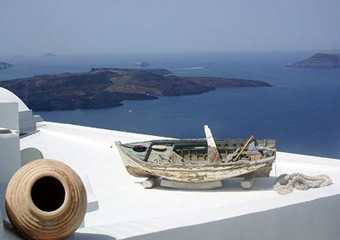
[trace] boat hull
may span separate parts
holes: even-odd
[[[275,155],[259,161],[254,161],[250,163],[238,164],[214,164],[203,166],[196,166],[190,165],[186,166],[166,165],[168,166],[147,163],[139,160],[130,155],[127,151],[125,151],[120,142],[116,142],[117,148],[121,156],[127,171],[132,175],[136,177],[156,177],[179,182],[197,183],[217,181],[225,179],[244,175],[255,172],[262,169],[267,169],[268,174],[270,172],[272,164],[275,159]]]

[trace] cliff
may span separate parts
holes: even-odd
[[[43,75],[26,78],[0,82],[0,87],[3,87],[13,92],[19,97],[33,110],[56,110],[96,108],[112,107],[121,105],[123,100],[154,99],[162,95],[170,96],[194,94],[199,94],[213,90],[219,87],[254,87],[271,86],[261,81],[233,79],[227,78],[197,77],[181,77],[170,75],[170,71],[163,69],[159,69],[143,70],[139,69],[93,68],[90,72],[84,73],[66,73],[55,75]]]
[[[9,63],[4,62],[0,62],[0,70],[10,68],[8,67],[13,67],[13,65]]]
[[[287,67],[297,67],[316,68],[336,68],[340,67],[340,54],[333,54],[317,53],[311,57],[297,62],[290,65],[287,65]]]

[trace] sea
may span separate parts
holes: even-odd
[[[81,109],[69,111],[54,111],[34,112],[47,121],[75,124],[101,128],[178,138],[199,138],[204,137],[203,125],[209,125],[215,138],[247,138],[253,135],[257,138],[269,138],[277,140],[277,147],[279,151],[289,152],[335,158],[340,158],[340,69],[291,68],[286,65],[311,56],[317,51],[286,51],[264,52],[221,52],[199,53],[163,53],[123,54],[59,55],[55,57],[33,56],[0,56],[0,60],[12,63],[15,67],[0,71],[0,81],[45,74],[57,74],[67,72],[87,72],[93,67],[134,68],[135,61],[144,61],[151,64],[146,68],[164,68],[179,76],[196,76],[225,77],[265,81],[274,87],[230,87],[220,88],[210,92],[198,95],[174,96],[162,96],[155,100],[134,100],[124,101],[122,106],[112,108],[94,109]]]

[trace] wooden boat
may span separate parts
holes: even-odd
[[[254,177],[268,177],[276,156],[276,140],[271,139],[255,140],[253,136],[249,139],[238,139],[214,140],[208,126],[205,126],[206,139],[158,140],[123,144],[120,142],[115,142],[127,170],[130,174],[136,177],[157,177],[172,181],[180,182],[197,183],[217,181],[232,177],[252,175]]]

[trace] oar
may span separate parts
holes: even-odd
[[[246,143],[238,154],[235,158],[234,160],[233,158],[233,161],[237,161],[238,159],[246,148],[248,148],[249,144],[253,141],[254,141],[254,136],[251,136],[247,141]]]
[[[221,158],[219,152],[212,134],[210,129],[207,124],[206,126],[205,124],[204,129],[205,133],[208,147],[207,154],[208,155],[207,157],[210,163],[211,162],[215,163],[219,163],[221,162]]]

